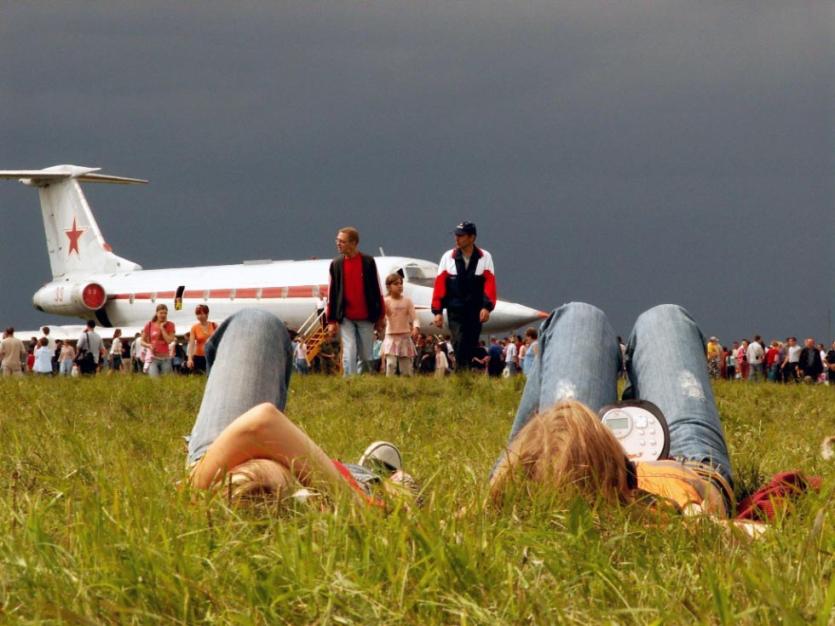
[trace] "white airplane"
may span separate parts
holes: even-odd
[[[241,264],[146,270],[139,265],[116,255],[104,239],[81,189],[80,183],[144,184],[145,180],[99,174],[99,168],[60,165],[40,170],[0,170],[0,179],[17,179],[39,192],[52,276],[33,296],[33,305],[38,311],[96,321],[98,329],[107,338],[117,326],[129,337],[140,330],[153,316],[157,303],[169,305],[169,316],[181,334],[195,322],[193,310],[197,304],[204,303],[210,307],[211,319],[219,322],[242,308],[255,307],[270,311],[295,330],[307,321],[327,295],[330,259],[297,261],[245,261]],[[405,294],[413,300],[423,329],[432,329],[431,296],[438,265],[428,261],[404,257],[383,256],[375,258],[381,278],[395,271],[404,275]],[[499,300],[484,328],[485,334],[508,331],[543,319],[547,314],[523,305]],[[78,338],[83,326],[52,326],[52,338]],[[15,335],[28,340],[30,331],[23,331]]]

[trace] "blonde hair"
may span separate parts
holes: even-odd
[[[340,228],[338,232],[346,235],[351,242],[355,243],[359,243],[359,231],[355,227],[349,226],[345,226],[347,227]]]
[[[521,487],[523,482],[537,483],[558,494],[578,494],[593,501],[600,499],[609,502],[627,502],[631,500],[625,452],[609,429],[603,425],[599,417],[581,402],[569,400],[559,403],[532,418],[510,443],[491,480],[490,495],[495,503],[500,504],[504,495],[515,484]]]
[[[266,498],[279,500],[287,495],[291,488],[298,486],[290,471],[279,463],[270,459],[251,459],[233,468],[226,476],[223,486],[231,503],[244,503]]]

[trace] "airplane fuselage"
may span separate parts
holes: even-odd
[[[169,317],[182,333],[195,321],[194,310],[197,304],[209,305],[211,320],[221,320],[243,308],[255,307],[269,311],[282,319],[290,329],[297,329],[320,307],[327,296],[330,259],[298,261],[254,261],[231,265],[131,271],[121,273],[70,275],[48,282],[33,297],[33,306],[44,312],[96,320],[99,325],[107,327],[140,327],[153,317],[157,305],[161,303],[168,305]],[[381,284],[389,273],[400,271],[404,276],[405,295],[412,299],[422,328],[439,332],[431,323],[434,316],[431,311],[432,282],[437,266],[429,261],[410,258],[375,257]],[[484,328],[485,333],[506,331],[540,319],[538,312],[522,305],[500,301]],[[98,302],[84,302],[93,286],[94,297],[104,299],[104,304],[97,308]]]

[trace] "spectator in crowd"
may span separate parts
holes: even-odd
[[[26,371],[31,372],[33,371],[35,356],[35,351],[39,345],[39,339],[33,336],[28,343],[27,349],[26,366]]]
[[[720,375],[722,352],[721,346],[717,337],[711,336],[707,343],[706,350],[708,367],[708,371],[711,378],[717,379]]]
[[[58,374],[59,370],[59,365],[60,353],[62,348],[64,344],[64,340],[55,340],[55,347],[52,353],[52,357],[51,361],[53,374]]]
[[[187,349],[190,333],[186,332],[184,335],[184,340],[185,344],[175,337],[174,341],[171,342],[169,346],[169,354],[172,359],[172,367],[174,372],[178,374],[187,374],[191,372],[186,368],[187,360]]]
[[[835,385],[835,341],[833,341],[831,345],[830,349],[827,353],[825,358],[827,373],[827,381],[829,385]]]
[[[349,376],[359,373],[369,371],[372,357],[373,331],[375,326],[380,334],[384,329],[385,311],[376,264],[373,257],[358,251],[359,233],[354,227],[344,227],[337,232],[336,244],[339,255],[331,261],[327,313],[329,332],[334,336],[341,334],[343,360],[343,376]]]
[[[72,368],[76,358],[76,351],[69,341],[65,341],[62,345],[59,356],[59,372],[61,376],[70,376],[72,372]]]
[[[749,379],[758,381],[764,379],[764,361],[765,353],[762,344],[761,336],[756,335],[754,339],[748,346],[746,350],[746,357],[749,368]]]
[[[435,356],[435,369],[434,376],[438,378],[443,378],[449,371],[449,362],[442,342],[436,342],[434,346]]]
[[[146,324],[142,333],[142,345],[151,351],[151,362],[147,372],[151,378],[173,373],[173,367],[170,344],[176,340],[175,327],[174,323],[168,320],[168,307],[161,303],[157,305],[153,319]]]
[[[450,334],[444,334],[442,341],[444,345],[444,349],[448,359],[449,363],[450,371],[454,371],[456,368],[456,361],[453,343],[452,344],[452,339]]]
[[[3,334],[3,339],[0,343],[0,370],[3,376],[23,376],[23,371],[22,364],[25,358],[26,350],[22,342],[14,336],[14,327],[7,327]]]
[[[725,361],[726,365],[726,376],[728,380],[733,380],[736,378],[737,362],[737,354],[739,350],[739,341],[733,341],[731,349],[726,351]]]
[[[122,372],[122,330],[117,328],[113,333],[113,339],[111,344],[109,353],[110,357],[110,363],[111,371]]]
[[[308,374],[310,370],[307,358],[307,349],[303,337],[300,335],[296,335],[292,343],[294,363],[296,371],[303,375]]]
[[[132,364],[132,371],[135,373],[141,373],[143,370],[143,356],[144,348],[142,341],[141,333],[136,333],[133,341],[130,347],[130,357]]]
[[[490,358],[484,341],[480,341],[472,357],[471,369],[475,372],[486,374]]]
[[[525,348],[524,353],[520,358],[522,372],[527,376],[529,373],[532,367],[539,349],[538,340],[538,333],[536,329],[532,328],[528,328],[525,333],[524,346]]]
[[[798,372],[805,382],[817,382],[819,375],[823,372],[823,367],[820,355],[820,352],[816,346],[813,338],[807,338],[805,344],[800,353],[798,361]]]
[[[505,367],[508,376],[515,376],[517,369],[518,348],[513,336],[509,336],[507,340],[505,347],[504,357]]]
[[[767,372],[767,379],[772,382],[777,382],[779,375],[781,359],[780,358],[780,348],[778,340],[773,340],[767,350],[766,349],[765,361]]]
[[[209,305],[202,304],[198,304],[195,309],[195,314],[197,321],[190,329],[188,344],[186,365],[189,370],[198,373],[206,373],[205,344],[213,334],[217,328],[217,323],[208,320],[209,312]]]
[[[339,373],[339,364],[338,360],[340,351],[340,343],[336,336],[332,335],[322,343],[319,354],[316,356],[318,364],[319,372],[326,375],[331,375]]]
[[[385,364],[386,376],[394,376],[397,370],[404,376],[412,376],[414,359],[417,353],[413,341],[420,332],[420,326],[412,300],[403,295],[403,277],[398,273],[391,273],[386,278],[386,286],[387,294],[384,301],[386,320],[386,330],[385,341],[382,347],[382,353],[385,358]]]
[[[819,351],[821,359],[822,369],[821,373],[818,378],[818,382],[825,383],[827,379],[826,370],[826,360],[827,352],[825,347],[823,343],[818,343],[817,347]]]
[[[41,337],[37,342],[37,346],[34,351],[34,363],[32,369],[33,372],[38,375],[52,375],[52,352],[49,347],[49,343],[47,337]]]
[[[438,328],[443,327],[443,312],[446,308],[458,372],[472,367],[472,357],[479,341],[482,325],[487,322],[496,303],[496,287],[492,257],[489,252],[476,246],[477,230],[475,224],[462,221],[454,230],[455,248],[444,253],[440,260],[432,298],[432,311],[435,315],[434,322]]]
[[[47,326],[43,326],[41,329],[42,337],[46,338],[48,343],[48,347],[52,353],[53,357],[52,361],[53,367],[53,373],[57,372],[56,360],[54,357],[59,346],[54,338],[50,336],[51,329]]]
[[[490,344],[488,348],[488,354],[490,358],[488,362],[488,374],[492,377],[500,377],[504,366],[503,359],[503,349],[495,335],[490,338]]]
[[[747,351],[749,343],[747,340],[743,339],[737,352],[737,357],[736,361],[737,369],[737,378],[744,380],[748,380],[749,376],[749,365],[747,359]]]
[[[798,372],[798,365],[802,348],[797,343],[796,337],[792,336],[787,338],[786,343],[786,355],[782,365],[783,375],[783,382],[797,382]]]
[[[436,342],[434,337],[428,337],[420,333],[418,337],[416,348],[415,369],[418,373],[425,374],[432,374],[435,370],[435,359],[434,346]],[[447,357],[449,360],[449,353]]]
[[[96,373],[104,351],[104,344],[102,338],[95,330],[95,321],[88,319],[85,329],[77,342],[77,361],[81,375],[91,375]]]

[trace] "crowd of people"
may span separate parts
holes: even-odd
[[[455,371],[463,369],[459,363],[449,334],[428,334],[418,331],[410,338],[412,355],[399,356],[386,352],[386,344],[376,330],[373,334],[371,358],[367,364],[358,363],[357,370],[389,376],[398,375],[402,376],[425,375],[442,377]],[[501,338],[493,336],[488,341],[480,340],[471,358],[468,371],[495,377],[508,377],[527,374],[538,350],[537,330],[529,327],[523,335],[511,335]],[[308,363],[304,344],[300,337],[293,338],[294,368],[299,374],[306,374],[311,372],[336,375],[340,373],[340,343],[338,337],[332,336],[327,339],[316,356]]]
[[[209,306],[198,305],[195,312],[198,321],[181,337],[176,336],[174,324],[168,320],[165,305],[159,305],[155,319],[132,338],[124,338],[119,328],[114,330],[112,339],[102,340],[91,321],[76,342],[51,339],[49,326],[41,327],[41,337],[33,337],[27,342],[14,339],[14,328],[7,328],[0,343],[0,361],[3,375],[25,374],[67,376],[100,373],[141,373],[153,376],[171,373],[182,375],[206,373],[205,345],[218,326],[208,319]],[[372,331],[371,359],[366,363],[357,361],[356,370],[388,376],[424,375],[442,377],[453,372],[466,370],[494,377],[527,375],[539,350],[537,329],[529,328],[524,333],[479,340],[466,368],[459,362],[450,334],[423,333],[412,319],[410,325],[405,338],[391,340],[391,332]],[[759,335],[750,340],[735,341],[723,347],[715,336],[705,344],[709,375],[714,379],[835,384],[835,340],[829,348],[807,337],[802,347],[795,337],[765,343]],[[338,335],[330,335],[309,364],[302,337],[293,337],[294,370],[301,374],[342,375],[342,346]],[[622,353],[627,352],[623,340],[618,337]],[[394,279],[389,276],[390,285],[397,287]]]
[[[0,343],[0,368],[5,376],[31,374],[45,376],[75,376],[102,373],[140,373],[155,377],[165,374],[206,374],[205,344],[217,328],[217,324],[208,320],[209,306],[202,304],[197,306],[195,312],[197,322],[181,337],[177,336],[175,324],[167,319],[167,305],[159,304],[152,320],[132,338],[123,337],[121,329],[114,329],[111,339],[103,339],[97,331],[95,322],[89,320],[77,341],[52,339],[48,325],[41,328],[41,337],[32,337],[27,343],[14,337],[14,327],[7,328]]]
[[[817,343],[813,337],[806,338],[802,346],[798,342],[797,337],[791,336],[782,341],[775,339],[767,343],[758,334],[751,339],[734,340],[730,346],[722,346],[717,337],[713,336],[708,340],[706,347],[709,375],[715,379],[765,381],[784,383],[798,382],[835,384],[835,340],[828,348],[822,343]]]

